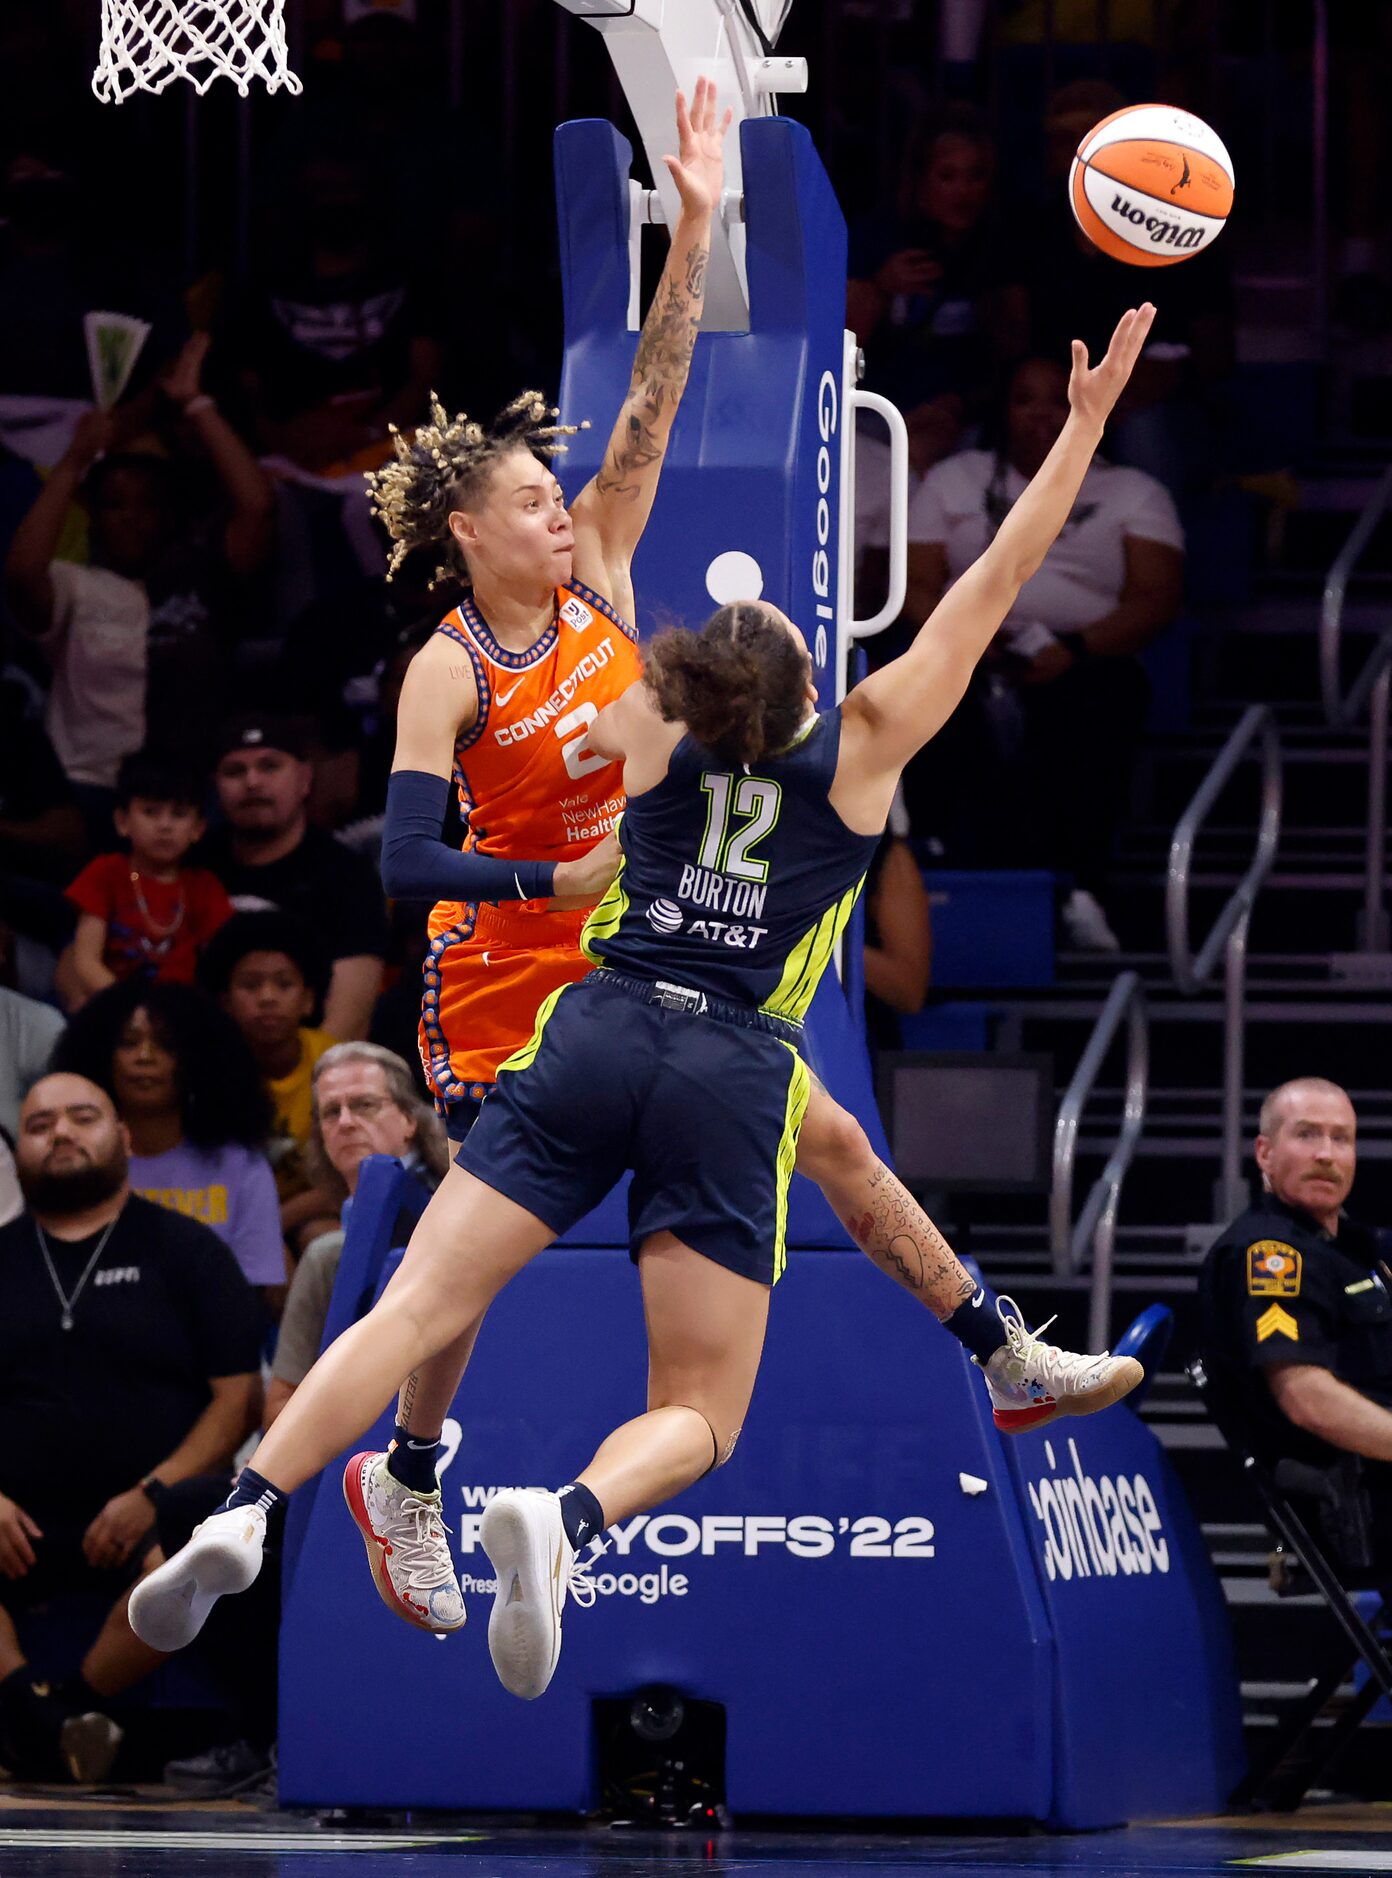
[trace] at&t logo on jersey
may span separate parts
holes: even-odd
[[[679,907],[667,898],[659,898],[652,903],[647,910],[647,917],[654,930],[660,934],[670,936],[680,931],[684,923],[683,915]]]

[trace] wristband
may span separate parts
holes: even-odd
[[[168,1489],[167,1485],[152,1473],[139,1482],[139,1490],[145,1494],[153,1509],[157,1512]]]

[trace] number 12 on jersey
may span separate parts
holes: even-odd
[[[745,776],[737,780],[731,773],[707,772],[702,775],[701,788],[707,799],[707,820],[698,858],[699,866],[743,880],[765,882],[768,876],[768,862],[754,858],[753,848],[773,831],[779,815],[782,786],[771,780]],[[731,829],[732,819],[745,825]]]

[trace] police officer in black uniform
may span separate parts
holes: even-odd
[[[1351,1219],[1343,1210],[1356,1170],[1356,1115],[1345,1091],[1321,1078],[1303,1078],[1280,1086],[1263,1103],[1255,1152],[1263,1183],[1262,1197],[1228,1227],[1207,1255],[1200,1278],[1201,1348],[1214,1382],[1238,1403],[1257,1449],[1267,1460],[1288,1457],[1325,1467],[1343,1450],[1380,1464],[1364,1470],[1374,1509],[1374,1547],[1380,1559],[1392,1560],[1392,1405],[1392,1277],[1379,1234]]]

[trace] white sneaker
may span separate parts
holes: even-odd
[[[1059,1417],[1090,1415],[1122,1399],[1144,1379],[1143,1366],[1133,1357],[1079,1355],[1041,1341],[1042,1335],[1054,1319],[1030,1333],[1014,1300],[1004,1297],[997,1300],[997,1312],[1008,1340],[986,1363],[972,1359],[985,1373],[996,1428],[1008,1434],[1040,1429]]]
[[[583,1607],[593,1603],[597,1590],[587,1573],[596,1553],[579,1562],[563,1526],[560,1498],[552,1491],[507,1489],[488,1502],[479,1533],[498,1583],[488,1631],[491,1659],[504,1688],[523,1699],[534,1700],[545,1691],[554,1673],[561,1647],[561,1613],[569,1591]]]
[[[386,1452],[365,1452],[355,1455],[344,1468],[343,1491],[348,1508],[363,1537],[375,1584],[386,1606],[410,1624],[441,1635],[461,1628],[467,1614],[449,1546],[448,1529],[443,1522],[441,1492],[422,1494],[397,1481],[389,1471]]]
[[[161,1652],[173,1652],[187,1645],[201,1630],[217,1598],[246,1590],[260,1572],[266,1531],[266,1513],[260,1506],[219,1510],[198,1526],[186,1546],[137,1585],[130,1598],[129,1621],[138,1638]]]
[[[1069,942],[1077,951],[1117,953],[1121,950],[1120,940],[1110,926],[1103,908],[1092,892],[1082,889],[1074,889],[1060,908],[1060,919]]]

